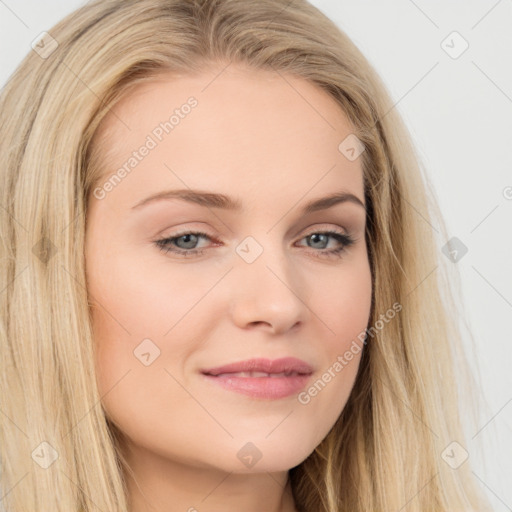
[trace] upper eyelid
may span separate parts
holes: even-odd
[[[200,238],[207,238],[218,245],[218,243],[215,236],[209,234],[204,230],[196,230],[190,229],[186,230],[157,239],[156,242],[169,241],[178,239],[185,235],[190,234],[196,235]],[[340,228],[339,226],[335,228],[332,227],[328,228],[312,228],[306,231],[299,239],[299,241],[313,234],[322,233],[327,234],[331,232],[339,235],[346,236],[352,238],[354,242],[356,239],[344,228]],[[197,249],[197,250],[206,249],[206,248]]]
[[[303,236],[307,236],[312,233],[325,232],[329,231],[342,232],[341,234],[350,235],[351,230],[339,225],[333,226],[333,223],[324,223],[322,228],[322,223],[318,223],[320,227],[305,228],[301,230],[305,232]],[[173,233],[166,236],[162,236],[161,239],[165,239],[178,238],[187,234],[199,234],[207,236],[212,239],[216,239],[216,236],[208,233],[206,229],[200,228],[191,228],[187,229],[179,230],[176,234]]]

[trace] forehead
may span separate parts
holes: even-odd
[[[206,188],[223,192],[222,183],[241,193],[263,192],[262,184],[298,199],[310,190],[322,192],[343,188],[362,197],[363,185],[360,158],[350,162],[337,147],[354,129],[339,104],[320,87],[302,78],[280,72],[249,69],[232,65],[227,68],[212,69],[200,74],[183,75],[167,72],[135,87],[116,104],[103,121],[95,139],[101,141],[105,178],[124,165],[129,171],[122,190],[134,200],[143,191],[156,192],[163,186],[181,188]],[[143,158],[133,154],[144,146],[150,147]],[[133,158],[133,166],[125,165]]]

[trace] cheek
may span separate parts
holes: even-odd
[[[147,400],[146,391],[154,387],[160,390],[172,381],[163,368],[169,368],[173,373],[195,348],[194,340],[207,338],[207,308],[212,305],[212,301],[201,301],[218,277],[209,270],[186,272],[177,266],[171,271],[168,262],[149,264],[142,259],[135,261],[128,251],[119,250],[105,256],[96,254],[96,259],[91,254],[88,275],[88,286],[94,341],[98,384],[101,394],[110,393],[104,402],[113,413],[117,406],[109,397],[116,395],[133,403]],[[110,392],[127,373],[131,372],[119,388],[125,389],[126,395],[120,396],[117,391]],[[143,355],[149,351],[152,361],[149,367],[143,364]],[[128,381],[139,384],[128,392]]]
[[[116,336],[130,337],[133,341],[150,337],[161,338],[174,328],[182,318],[192,311],[193,307],[207,292],[212,280],[211,271],[205,272],[204,279],[200,271],[195,271],[192,277],[190,272],[184,272],[181,268],[173,269],[164,263],[146,262],[142,259],[136,261],[127,253],[120,252],[111,257],[95,260],[94,271],[88,281],[92,301],[96,303],[96,317],[98,328],[98,335],[106,340],[113,338],[112,333]],[[108,336],[106,330],[112,330]]]
[[[356,264],[343,266],[343,264],[334,272],[327,273],[309,285],[311,309],[317,314],[319,321],[326,327],[324,339],[331,352],[344,349],[367,328],[370,313],[372,297],[372,285],[370,268],[368,261],[361,258]]]
[[[315,381],[298,396],[298,402],[308,410],[311,417],[322,418],[320,431],[325,435],[342,411],[354,384],[364,346],[363,341],[370,314],[372,291],[371,273],[368,262],[362,261],[360,265],[340,266],[338,270],[317,280],[315,286],[310,286],[311,292],[308,304],[317,315],[316,332],[323,332],[317,343],[321,344],[322,364]]]

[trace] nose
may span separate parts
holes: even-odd
[[[272,254],[266,249],[255,262],[247,263],[240,258],[234,266],[232,278],[236,284],[231,295],[231,314],[233,322],[239,327],[245,329],[259,328],[275,334],[284,333],[305,321],[309,311],[307,306],[305,293],[300,291],[301,283],[300,277],[287,259],[285,255],[276,250]]]

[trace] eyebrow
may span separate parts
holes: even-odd
[[[164,200],[178,199],[210,208],[215,208],[240,212],[242,209],[242,203],[237,200],[223,194],[207,192],[189,189],[181,189],[179,190],[166,190],[150,196],[142,200],[133,206],[131,210],[135,210],[155,201]],[[344,191],[340,191],[321,198],[313,200],[304,205],[300,212],[303,214],[309,214],[318,211],[327,209],[341,203],[350,203],[358,205],[366,210],[365,204],[355,195]]]

